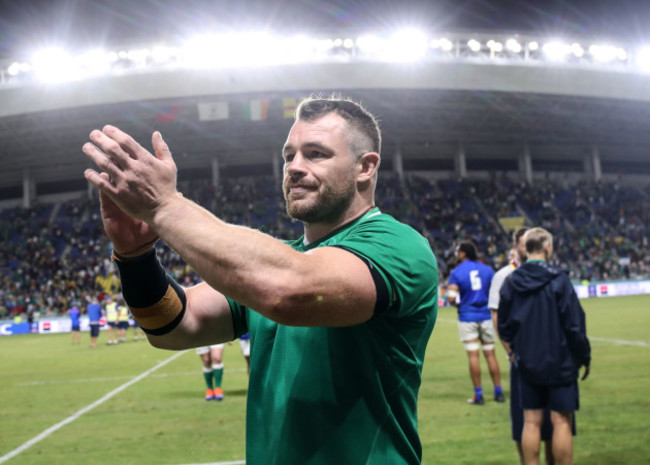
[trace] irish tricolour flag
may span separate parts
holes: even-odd
[[[246,101],[242,103],[242,119],[252,121],[267,120],[270,100],[252,100],[250,101]]]

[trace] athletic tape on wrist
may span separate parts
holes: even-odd
[[[186,305],[186,297],[182,288],[167,274],[156,256],[155,249],[140,256],[137,260],[124,262],[118,259],[114,261],[118,268],[122,285],[122,294],[134,318],[145,333],[156,335],[163,335],[169,333],[179,324],[183,317]]]

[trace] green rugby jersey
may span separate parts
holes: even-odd
[[[414,464],[420,463],[422,453],[417,428],[417,400],[425,351],[437,317],[437,263],[428,243],[417,231],[374,208],[362,216],[318,241],[304,247],[302,238],[289,244],[296,250],[304,251],[323,246],[343,247],[369,262],[379,280],[378,289],[383,287],[384,308],[377,308],[373,317],[365,323],[349,327],[291,327],[278,324],[230,300],[236,337],[250,332],[251,364],[247,409],[246,464],[251,465]]]

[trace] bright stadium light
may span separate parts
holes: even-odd
[[[161,64],[168,63],[174,59],[178,54],[178,49],[174,47],[171,47],[159,45],[152,48],[151,53],[151,57],[154,63]]]
[[[200,35],[187,40],[179,53],[182,62],[189,67],[198,68],[226,68],[240,66],[244,67],[270,64],[282,59],[285,55],[277,40],[264,33],[251,33],[243,32],[236,34],[210,35]]]
[[[575,57],[580,58],[584,56],[584,51],[583,47],[579,44],[578,43],[575,43],[571,44],[571,51]]]
[[[83,73],[88,76],[99,75],[108,72],[110,68],[111,61],[108,53],[102,50],[97,49],[87,51],[78,57],[78,63]]]
[[[650,72],[650,47],[647,46],[640,49],[636,54],[635,61],[636,65],[641,71],[646,72]]]
[[[535,41],[532,41],[528,43],[528,50],[531,51],[537,51],[539,48],[539,43]]]
[[[474,52],[479,52],[481,49],[481,44],[478,40],[474,39],[470,39],[467,43],[468,47]]]
[[[589,48],[589,52],[596,62],[608,62],[612,61],[616,58],[617,54],[617,49],[613,46],[593,44]]]
[[[343,47],[346,49],[352,49],[354,46],[354,40],[350,38],[347,38],[343,40]]]
[[[503,51],[503,45],[501,42],[493,40],[489,40],[486,45],[490,50],[493,53],[499,53]]]
[[[356,44],[360,52],[364,54],[372,55],[380,53],[384,49],[385,45],[385,41],[382,39],[374,35],[364,35],[357,38]]]
[[[388,60],[406,62],[415,61],[424,57],[428,49],[428,41],[426,35],[421,31],[416,29],[408,28],[397,31],[392,34],[387,44],[388,54]]]
[[[21,63],[17,62],[13,62],[8,68],[8,73],[10,76],[14,76],[18,75],[21,71]]]
[[[441,38],[436,38],[431,40],[429,46],[433,49],[440,49],[446,52],[450,52],[454,47],[453,42],[447,38],[443,37]]]
[[[36,78],[41,82],[50,83],[55,83],[67,81],[78,77],[78,71],[72,58],[68,52],[60,48],[54,47],[49,47],[36,51],[31,60]]]
[[[571,52],[570,46],[564,43],[557,41],[553,41],[545,44],[542,48],[543,51],[550,61],[563,61],[567,55]]]
[[[511,38],[506,41],[506,48],[510,51],[514,53],[520,53],[522,49],[522,45],[515,39]]]

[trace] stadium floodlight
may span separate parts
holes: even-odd
[[[528,43],[528,50],[531,51],[537,51],[539,48],[539,43],[536,41],[532,41]]]
[[[577,43],[573,43],[572,45],[571,43],[571,51],[575,57],[580,58],[584,56],[584,49],[581,45]]]
[[[280,47],[276,39],[262,32],[243,32],[238,34],[208,35],[200,35],[187,39],[179,51],[179,59],[184,65],[194,68],[225,68],[239,66],[243,67],[264,65],[277,62],[280,55],[284,56],[284,50]]]
[[[78,57],[78,63],[83,73],[87,75],[99,75],[107,72],[110,68],[111,61],[107,52],[100,49],[93,49],[85,52]]]
[[[492,54],[497,53],[499,53],[503,51],[503,45],[501,42],[493,40],[489,40],[486,45],[490,50]]]
[[[49,47],[36,51],[33,55],[31,61],[36,79],[45,83],[56,83],[68,81],[78,77],[78,69],[72,58],[68,52],[58,47]]]
[[[467,43],[467,44],[471,51],[475,52],[479,52],[481,49],[481,44],[478,40],[474,39],[470,39]]]
[[[343,40],[343,47],[346,49],[352,49],[354,46],[354,40],[350,38],[347,38]]]
[[[616,58],[621,61],[626,61],[628,58],[628,52],[624,49],[619,47],[616,51]]]
[[[443,51],[448,52],[452,51],[454,47],[454,46],[453,42],[449,39],[444,37],[440,39],[440,47]]]
[[[635,64],[641,71],[646,72],[650,72],[650,46],[645,46],[638,50],[635,57]]]
[[[385,41],[377,36],[369,34],[358,37],[356,41],[356,45],[360,52],[364,54],[370,55],[374,55],[380,53],[384,49],[385,45]]]
[[[152,48],[151,53],[151,57],[154,63],[159,64],[164,64],[173,61],[178,54],[178,48],[161,45],[159,45]]]
[[[339,38],[335,38],[333,42],[334,47],[341,47],[343,44],[343,39]]]
[[[17,62],[13,62],[8,68],[8,73],[10,76],[14,76],[18,75],[21,71],[21,63]]]
[[[390,61],[407,62],[415,61],[424,57],[428,49],[428,41],[426,36],[422,31],[411,28],[406,28],[393,33],[387,43],[387,57]]]
[[[506,48],[510,51],[514,53],[520,53],[522,50],[522,46],[516,39],[512,38],[511,38],[506,41]]]
[[[563,61],[566,57],[571,51],[571,47],[567,44],[559,41],[550,41],[552,42],[545,43],[542,49],[548,59],[552,61]]]
[[[589,48],[589,52],[596,62],[608,62],[612,61],[616,58],[617,54],[617,49],[613,46],[593,44]]]

